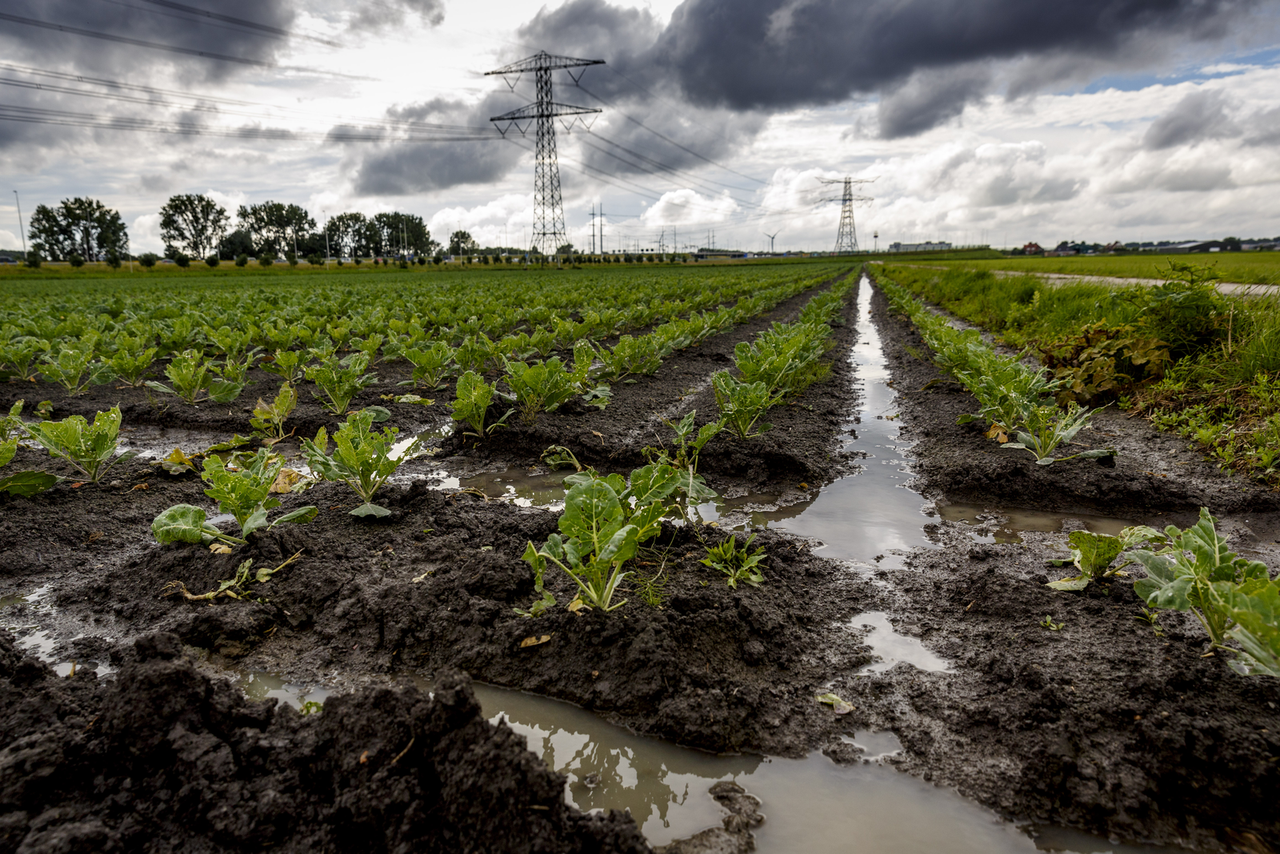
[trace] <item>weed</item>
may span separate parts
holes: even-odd
[[[728,586],[735,589],[740,581],[754,587],[764,581],[764,576],[756,569],[767,556],[762,547],[751,551],[750,547],[756,536],[754,533],[740,546],[736,537],[731,534],[718,545],[707,548],[707,556],[700,561],[704,565],[714,568],[726,574]]]

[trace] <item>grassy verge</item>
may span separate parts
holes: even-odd
[[[1083,284],[1050,287],[1034,276],[997,277],[987,270],[886,267],[884,274],[913,293],[995,333],[1006,343],[1036,354],[1062,384],[1058,400],[1096,406],[1112,402],[1145,415],[1158,427],[1191,438],[1227,467],[1280,489],[1280,296],[1222,296],[1212,288],[1214,273],[1205,267],[1176,263],[1166,281],[1155,286],[1112,288]]]
[[[1190,262],[1210,266],[1221,281],[1246,284],[1280,284],[1280,253],[1274,252],[1216,253],[1212,255],[1165,255],[1153,254],[1106,256],[1076,256],[1055,258],[1033,257],[1004,257],[949,265],[969,269],[1013,271],[1031,274],[1061,274],[1070,276],[1132,278],[1159,280],[1165,279],[1169,264]]]

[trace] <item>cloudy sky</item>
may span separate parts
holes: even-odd
[[[158,210],[173,193],[208,193],[228,207],[270,200],[302,204],[319,220],[344,211],[407,211],[425,217],[437,238],[464,227],[484,245],[528,245],[533,218],[533,134],[500,133],[489,118],[532,102],[534,80],[483,74],[540,51],[606,61],[585,71],[578,86],[561,70],[553,76],[556,102],[602,109],[589,130],[580,123],[558,134],[565,217],[575,246],[591,248],[591,211],[603,209],[605,247],[768,247],[771,233],[778,249],[831,249],[839,222],[839,190],[822,179],[859,178],[858,235],[861,246],[934,239],[1001,246],[1072,239],[1097,241],[1280,236],[1280,0],[665,0],[556,0],[546,5],[494,0],[0,0],[0,160],[27,218],[37,205],[87,195],[121,211],[137,251],[160,250]],[[0,248],[20,247],[18,211],[12,192],[0,199]]]

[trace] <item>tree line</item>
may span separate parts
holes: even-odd
[[[302,206],[271,201],[239,207],[233,222],[226,209],[207,195],[188,194],[172,196],[160,210],[164,257],[230,260],[243,256],[294,259],[331,256],[369,257],[374,256],[433,256],[447,248],[432,236],[421,216],[392,211],[368,216],[358,212],[346,212],[328,219],[321,228]],[[130,257],[128,231],[118,212],[91,198],[65,199],[56,206],[38,205],[31,218],[28,236],[36,259],[71,262],[104,261],[114,265]],[[476,243],[465,230],[453,233],[447,250],[453,255],[476,250]]]

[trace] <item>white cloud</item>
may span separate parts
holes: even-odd
[[[150,252],[158,254],[163,253],[164,245],[160,230],[160,213],[146,214],[136,217],[128,228],[130,243],[129,250],[136,255]]]
[[[738,203],[725,191],[722,195],[709,197],[686,188],[664,193],[658,201],[644,211],[640,218],[645,225],[653,227],[699,223],[712,224],[724,222],[740,210]]]
[[[0,230],[0,249],[13,250],[20,249],[22,245],[21,239],[14,233],[7,230]]]

